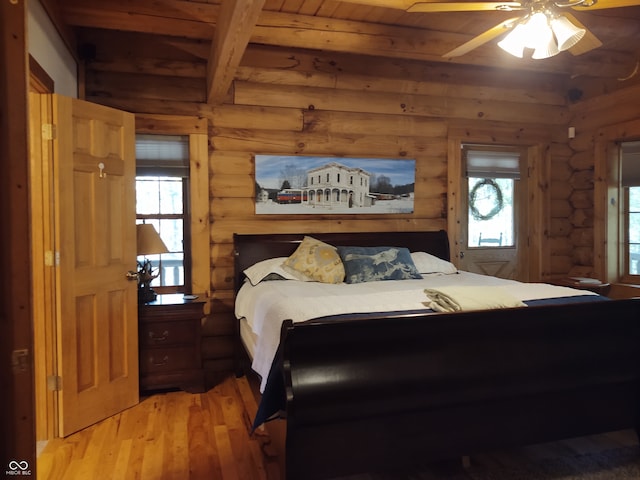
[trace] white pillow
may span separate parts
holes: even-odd
[[[243,272],[253,286],[256,285],[270,275],[274,274],[279,276],[286,280],[302,280],[299,276],[294,275],[282,268],[283,262],[289,257],[277,257],[275,258],[267,259],[259,262],[244,270]]]
[[[411,255],[413,261],[419,273],[424,274],[434,273],[451,274],[457,273],[457,268],[452,263],[425,252],[412,252]]]

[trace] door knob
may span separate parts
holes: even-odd
[[[131,270],[126,273],[126,278],[130,281],[137,281],[139,277],[137,272],[135,271],[131,271]]]

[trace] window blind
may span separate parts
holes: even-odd
[[[189,141],[188,136],[143,134],[138,134],[136,137],[136,172],[138,176],[164,176],[189,177]]]
[[[503,151],[473,150],[475,149],[465,149],[465,164],[467,177],[490,178],[505,178],[520,179],[520,156],[518,152],[512,151]]]
[[[625,142],[621,144],[621,182],[623,187],[635,187],[640,186],[640,141],[633,142]]]

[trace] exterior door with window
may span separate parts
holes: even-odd
[[[466,146],[463,150],[463,175],[461,188],[462,198],[461,212],[459,268],[466,271],[503,278],[527,280],[526,262],[519,262],[520,243],[527,237],[522,233],[526,223],[526,182],[520,181],[522,157],[521,152],[516,148]]]
[[[138,363],[137,282],[126,275],[136,265],[134,118],[132,114],[70,98],[52,95],[54,129],[57,135],[53,141],[54,160],[55,242],[60,264],[56,270],[56,331],[59,401],[59,435],[66,436],[138,403]]]

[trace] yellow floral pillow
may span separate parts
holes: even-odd
[[[342,283],[344,279],[345,273],[344,267],[336,248],[332,246],[311,237],[305,236],[302,242],[293,254],[284,261],[283,266],[286,270],[300,273],[309,278],[316,281],[326,283]]]

